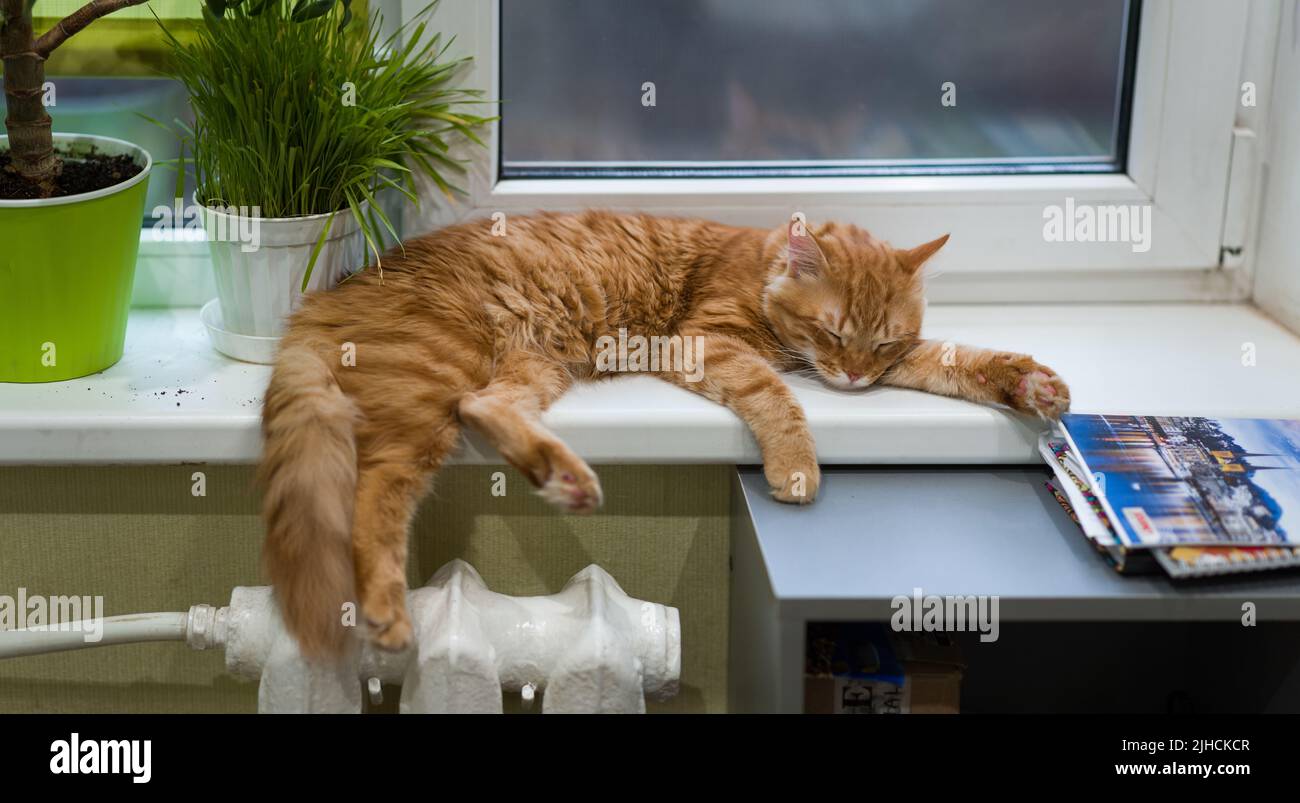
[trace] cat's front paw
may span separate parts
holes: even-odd
[[[1070,391],[1065,382],[1050,368],[1037,362],[1027,355],[1004,353],[994,357],[980,376],[993,383],[1001,392],[1003,402],[1015,410],[1049,420],[1056,420],[1070,408]]]
[[[765,462],[765,475],[769,483],[773,497],[778,501],[791,504],[811,504],[818,494],[820,483],[820,470],[814,455],[793,460],[769,459]]]

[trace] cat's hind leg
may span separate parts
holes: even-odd
[[[360,400],[364,416],[357,429],[357,477],[352,530],[353,564],[358,600],[372,644],[395,652],[408,647],[413,633],[406,605],[408,534],[413,517],[433,475],[459,443],[460,425],[454,413],[459,389],[444,380],[419,383],[389,367],[370,377],[373,384]],[[441,377],[458,371],[444,365]]]
[[[412,452],[402,449],[363,457],[359,462],[358,483],[354,514],[353,541],[353,560],[360,606],[372,643],[386,650],[399,651],[410,645],[412,627],[406,607],[406,565],[408,532],[412,518],[432,474],[432,468],[418,460]]]
[[[464,424],[483,435],[508,463],[524,474],[548,502],[569,512],[586,513],[598,508],[603,498],[598,478],[586,462],[540,423],[540,415],[571,386],[573,379],[560,363],[527,352],[512,352],[504,356],[495,367],[493,378],[482,390],[465,395],[459,402],[459,417]]]

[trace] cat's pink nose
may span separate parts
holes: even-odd
[[[851,372],[846,372],[846,376],[849,382],[852,383],[856,382],[857,380],[861,378],[862,374]]]

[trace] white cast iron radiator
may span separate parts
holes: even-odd
[[[491,591],[469,564],[455,559],[442,567],[424,587],[409,592],[407,600],[415,631],[415,646],[402,653],[387,653],[359,644],[340,663],[327,667],[307,663],[284,628],[269,587],[236,587],[226,608],[195,604],[188,613],[145,614],[104,619],[102,641],[86,645],[76,632],[0,631],[0,658],[146,640],[183,640],[196,649],[224,647],[226,668],[235,675],[258,680],[260,713],[360,713],[363,706],[363,687],[377,703],[382,683],[402,684],[401,713],[501,713],[503,691],[519,692],[526,706],[542,691],[542,712],[642,713],[647,699],[662,700],[676,695],[680,676],[681,636],[677,609],[630,598],[607,572],[594,564],[579,572],[556,595],[514,598]]]

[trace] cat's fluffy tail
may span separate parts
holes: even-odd
[[[344,605],[355,600],[351,531],[357,476],[354,425],[360,413],[338,385],[327,364],[307,346],[286,344],[279,354],[265,400],[263,415],[264,452],[259,471],[266,533],[262,564],[273,586],[284,621],[305,655],[325,659],[342,654],[350,636],[343,624]]]

